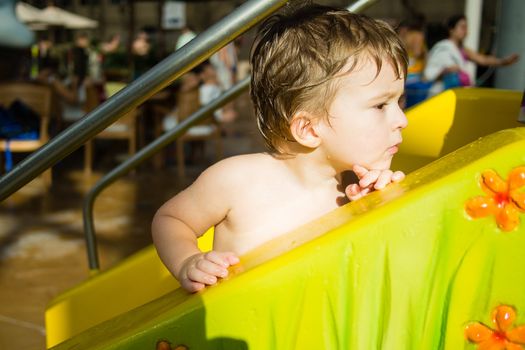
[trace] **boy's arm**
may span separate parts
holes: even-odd
[[[227,215],[229,208],[228,193],[230,180],[221,161],[207,170],[189,187],[165,203],[156,213],[152,223],[152,234],[154,243],[161,259],[168,269],[179,281],[184,288],[190,291],[197,291],[208,285],[216,283],[218,277],[225,277],[227,273],[227,267],[238,262],[238,258],[232,253],[216,252],[202,253],[197,246],[197,238],[203,234],[206,230],[222,221]]]
[[[405,175],[402,171],[394,171],[388,169],[384,170],[375,170],[377,169],[370,170],[358,165],[354,165],[352,169],[359,179],[358,184],[352,184],[346,187],[345,192],[348,198],[352,201],[354,201],[364,196],[374,190],[380,190],[384,188],[392,182],[399,182],[404,179]]]

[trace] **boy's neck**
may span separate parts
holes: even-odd
[[[341,173],[336,170],[327,160],[326,157],[319,148],[312,150],[297,145],[289,147],[289,155],[285,156],[277,156],[275,157],[283,161],[286,166],[302,185],[308,188],[323,186],[334,186],[335,183],[341,183]]]

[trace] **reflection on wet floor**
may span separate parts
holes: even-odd
[[[101,176],[117,164],[114,155],[104,150],[92,176],[86,180],[82,171],[82,150],[78,150],[53,168],[54,176],[52,188],[46,190],[38,178],[0,204],[0,349],[45,349],[44,311],[47,303],[58,294],[88,278],[88,267],[84,239],[82,217],[82,202],[85,194]],[[98,248],[102,270],[106,269],[143,247],[151,243],[150,232],[151,218],[160,205],[194,180],[198,174],[214,160],[214,144],[206,144],[206,157],[200,163],[187,165],[187,178],[178,179],[176,168],[170,165],[161,170],[154,170],[149,163],[140,167],[138,171],[119,180],[103,191],[96,201],[94,211]],[[255,126],[248,113],[240,113],[234,133],[224,139],[225,156],[240,154],[262,150],[262,145]]]

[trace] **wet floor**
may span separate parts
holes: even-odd
[[[82,202],[85,194],[100,177],[118,163],[120,147],[102,143],[102,147],[112,150],[99,149],[93,175],[85,179],[82,169],[82,150],[76,151],[53,168],[53,186],[47,190],[38,178],[0,204],[0,349],[34,350],[45,348],[44,311],[48,302],[63,291],[88,278],[88,267],[82,223]],[[207,142],[206,155],[196,163],[187,165],[187,176],[183,179],[178,178],[170,157],[167,166],[160,170],[154,170],[150,163],[141,166],[138,171],[119,180],[103,191],[96,201],[94,213],[101,269],[106,269],[145,246],[151,244],[150,225],[152,216],[161,204],[193,181],[199,173],[213,162],[215,153],[213,142]],[[232,129],[223,139],[226,156],[263,150],[245,98],[237,102],[240,114]],[[121,151],[125,154],[125,143]]]

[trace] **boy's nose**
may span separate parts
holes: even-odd
[[[401,108],[397,107],[395,113],[394,111],[393,120],[393,128],[394,130],[399,129],[403,129],[407,126],[408,122],[408,121],[405,114]]]

